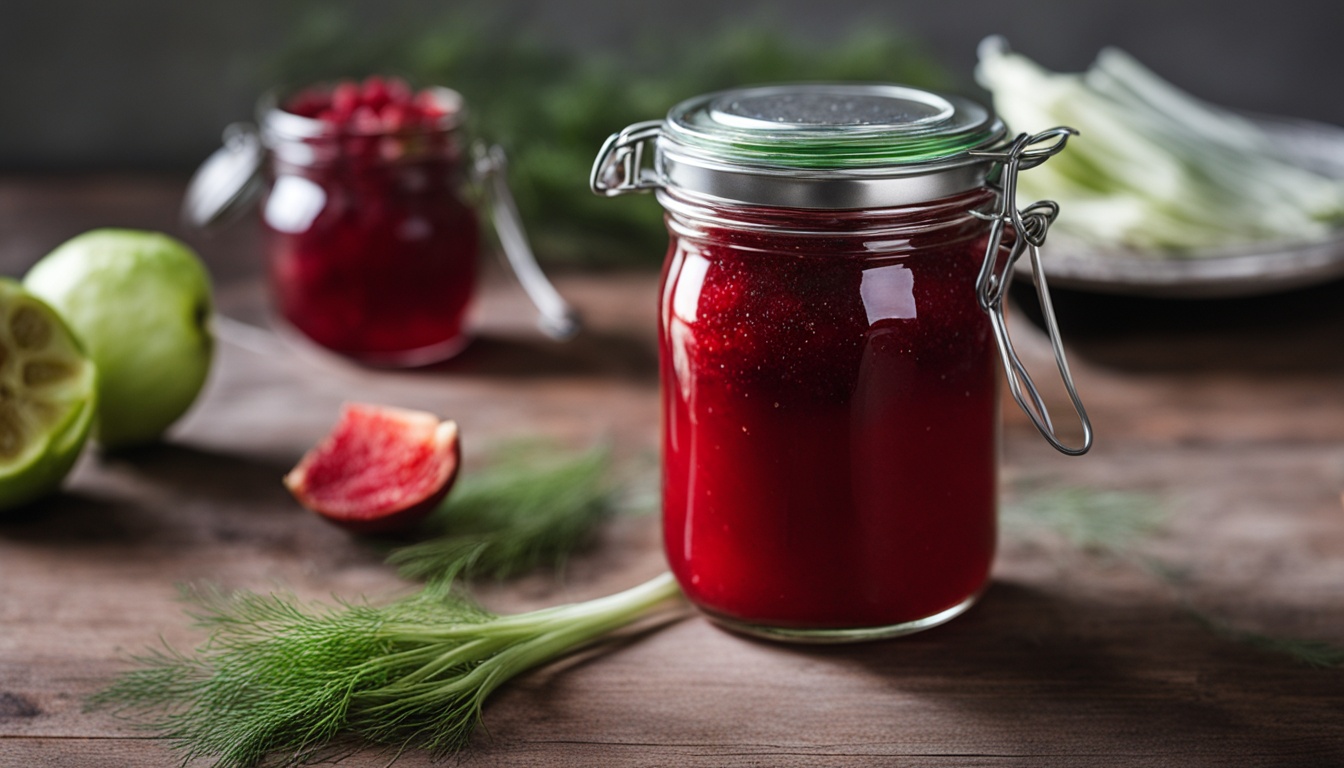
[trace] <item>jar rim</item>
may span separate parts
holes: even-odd
[[[308,117],[285,110],[281,105],[285,96],[291,95],[283,89],[273,89],[262,95],[257,104],[257,123],[263,144],[270,149],[287,142],[309,142],[346,136],[399,136],[426,132],[426,126],[417,126],[397,131],[362,131],[343,128],[339,132],[333,131],[330,124],[320,119]],[[461,93],[447,86],[426,86],[421,92],[430,92],[445,112],[428,126],[429,131],[447,133],[458,129],[466,122],[467,106]]]

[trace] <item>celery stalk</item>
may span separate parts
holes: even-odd
[[[1002,38],[990,38],[981,45],[977,79],[992,93],[996,109],[1014,131],[1035,132],[1061,124],[1077,128],[1081,135],[1070,143],[1068,151],[1020,178],[1021,195],[1057,200],[1062,208],[1057,227],[1076,238],[1103,247],[1122,247],[1165,257],[1193,257],[1256,243],[1288,243],[1319,240],[1336,235],[1344,221],[1344,180],[1299,164],[1285,155],[1270,131],[1247,118],[1188,95],[1118,49],[1101,50],[1095,63],[1084,73],[1055,73],[1008,49]]]

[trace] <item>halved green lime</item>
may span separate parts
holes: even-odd
[[[58,313],[13,280],[0,278],[0,510],[14,508],[54,491],[71,469],[89,435],[95,412],[96,370]]]

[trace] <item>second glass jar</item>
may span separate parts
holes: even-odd
[[[416,365],[447,359],[466,345],[465,317],[476,284],[480,228],[474,205],[467,200],[468,162],[460,127],[461,100],[448,89],[436,89],[441,115],[431,124],[400,132],[380,128],[352,133],[325,131],[318,121],[276,109],[265,118],[262,137],[268,149],[267,186],[261,208],[269,282],[276,309],[287,323],[323,347],[363,362],[388,365]]]
[[[327,349],[370,365],[419,366],[451,358],[468,343],[467,315],[476,291],[482,212],[487,209],[504,256],[538,311],[541,330],[554,339],[565,340],[579,331],[579,316],[546,279],[535,259],[508,186],[503,149],[464,137],[465,108],[458,92],[434,85],[413,92],[403,81],[373,76],[360,83],[321,84],[261,100],[256,127],[236,123],[225,132],[225,145],[204,163],[190,183],[183,209],[188,222],[207,227],[247,208],[260,193],[264,247],[272,303],[286,325]]]

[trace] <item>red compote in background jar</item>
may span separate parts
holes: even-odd
[[[473,151],[463,133],[465,110],[460,94],[447,88],[432,87],[414,91],[399,79],[372,78],[315,86],[262,102],[257,132],[235,129],[226,136],[226,147],[199,172],[188,195],[188,212],[195,220],[208,221],[220,204],[202,204],[212,190],[231,188],[218,180],[223,162],[251,187],[255,167],[261,167],[261,214],[270,289],[275,308],[287,324],[324,348],[373,365],[413,366],[442,361],[459,352],[467,343],[466,315],[475,291],[482,232],[474,202],[488,196],[507,256],[542,313],[544,331],[565,338],[577,330],[575,315],[543,277],[532,256],[503,177],[503,156],[498,148]]]
[[[1035,253],[1056,210],[1047,202],[1016,212],[1012,198],[1016,173],[1063,149],[1067,128],[1006,142],[1006,127],[986,109],[970,101],[897,86],[796,85],[736,90],[694,98],[672,109],[666,120],[635,125],[609,140],[593,169],[593,189],[603,195],[656,188],[671,237],[660,298],[664,541],[669,562],[687,596],[708,615],[730,628],[768,637],[818,642],[870,639],[908,633],[946,621],[970,607],[987,583],[996,542],[1000,359],[1008,366],[1014,395],[1052,443],[1069,454],[1086,452],[1092,432],[1074,395],[1084,427],[1083,447],[1070,449],[1056,439],[1041,400],[1007,339],[1002,303],[1005,276],[1022,252]]]

